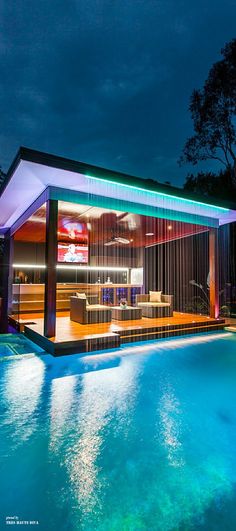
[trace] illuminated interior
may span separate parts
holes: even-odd
[[[188,309],[197,287],[190,283],[194,278],[207,277],[208,267],[208,228],[200,225],[142,215],[119,210],[114,210],[88,205],[59,201],[58,208],[58,226],[57,235],[58,239],[57,272],[57,312],[70,311],[70,296],[78,291],[87,293],[92,301],[98,298],[103,304],[114,305],[119,303],[121,299],[126,299],[130,305],[135,306],[136,295],[150,291],[160,290],[174,295],[174,307],[180,311]],[[11,313],[21,318],[22,314],[44,313],[44,303],[46,216],[46,204],[44,204],[14,233],[13,269],[14,273],[13,294]],[[201,248],[205,260],[198,261],[197,251]],[[207,305],[201,311],[207,313]]]

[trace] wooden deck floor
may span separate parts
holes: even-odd
[[[222,319],[217,320],[204,316],[174,312],[173,317],[160,318],[156,319],[144,318],[138,320],[122,321],[116,321],[114,320],[110,323],[103,323],[83,325],[70,320],[69,312],[58,312],[57,317],[56,336],[49,339],[44,337],[43,332],[43,314],[21,314],[21,325],[24,327],[26,335],[54,355],[59,355],[76,352],[87,352],[93,350],[105,349],[118,347],[121,343],[154,339],[178,335],[194,333],[213,330],[218,330],[223,328],[226,322]]]

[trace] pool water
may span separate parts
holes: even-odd
[[[7,527],[7,518],[17,518],[21,521],[36,521],[34,528],[46,531],[106,530],[110,531],[167,530],[236,530],[236,333],[219,332],[124,346],[117,350],[57,358],[38,352],[3,358],[0,368],[0,459],[0,529]],[[21,528],[30,529],[26,522]]]
[[[16,356],[24,354],[30,354],[34,353],[37,354],[41,354],[45,351],[31,341],[26,338],[23,334],[12,334],[0,334],[0,361],[4,361],[8,356]]]

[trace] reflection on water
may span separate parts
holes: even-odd
[[[15,445],[25,441],[31,436],[35,429],[37,420],[36,411],[39,401],[44,379],[45,366],[42,359],[36,357],[24,358],[20,359],[13,363],[6,362],[6,369],[5,380],[3,390],[3,397],[7,410],[7,417],[5,422],[12,425],[14,432],[14,437]]]
[[[100,455],[106,434],[105,428],[116,416],[116,431],[122,437],[126,437],[128,428],[134,405],[137,388],[137,379],[140,367],[128,362],[120,365],[116,370],[110,369],[84,375],[81,385],[80,399],[79,401],[77,415],[74,419],[77,429],[76,444],[70,447],[66,460],[66,464],[69,471],[71,481],[75,490],[80,507],[85,514],[101,510],[101,505],[100,497],[102,490],[105,486],[99,475],[99,467],[97,463],[98,456]]]
[[[220,514],[221,529],[236,530],[236,496],[234,486],[236,482],[236,424],[235,420],[236,386],[236,335],[224,333],[198,337],[147,343],[93,355],[75,356],[54,359],[49,356],[26,358],[5,362],[0,365],[0,425],[1,429],[0,450],[1,459],[0,514],[21,514],[26,518],[30,508],[34,508],[33,515],[41,521],[40,530],[65,531],[149,530],[166,531],[176,529],[217,529]],[[232,508],[227,512],[226,504]]]
[[[60,450],[61,442],[63,442],[67,427],[68,418],[70,417],[71,410],[73,410],[74,403],[76,399],[76,388],[77,376],[69,376],[67,377],[52,380],[50,402],[50,450],[53,452],[57,452]]]
[[[160,397],[158,408],[161,421],[160,424],[160,430],[162,439],[167,452],[167,457],[171,466],[178,467],[184,466],[185,462],[184,461],[182,443],[181,441],[182,437],[182,414],[179,399],[175,396],[173,388],[169,382],[167,382]]]

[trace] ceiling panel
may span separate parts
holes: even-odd
[[[62,241],[70,241],[74,239],[78,242],[80,237],[76,230],[76,224],[86,224],[89,234],[89,241],[91,245],[102,245],[108,241],[113,237],[121,237],[129,240],[129,247],[143,247],[169,241],[189,235],[198,233],[208,229],[203,226],[157,218],[119,211],[111,211],[96,207],[89,207],[86,205],[78,205],[59,201],[59,208],[58,238]],[[46,215],[45,204],[15,233],[15,240],[38,242],[45,242],[45,237]],[[68,226],[74,229],[68,233]]]

